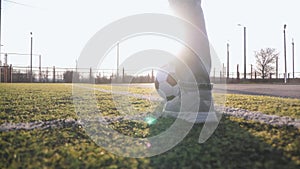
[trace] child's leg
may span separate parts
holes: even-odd
[[[211,66],[211,58],[208,39],[207,40],[207,35],[205,26],[205,22],[201,6],[201,0],[169,0],[170,4],[172,8],[175,12],[177,16],[189,22],[198,28],[203,34],[198,35],[188,34],[191,32],[187,32],[188,38],[192,44],[197,44],[198,48],[197,50],[201,51],[200,56],[197,56],[194,52],[187,48],[183,49],[180,54],[179,58],[188,66],[193,73],[194,77],[189,77],[185,76],[185,72],[180,70],[181,66],[177,66],[178,70],[177,71],[181,80],[187,82],[192,81],[192,78],[196,80],[199,86],[200,101],[199,112],[206,112],[213,111],[213,107],[211,94],[210,77],[209,77]],[[194,37],[197,36],[203,36],[202,41],[196,41]]]

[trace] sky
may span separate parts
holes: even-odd
[[[152,13],[173,14],[170,8],[167,0],[64,0],[12,0],[25,5],[17,4],[2,0],[2,52],[15,53],[30,53],[30,32],[33,32],[33,53],[42,55],[42,66],[71,67],[75,67],[75,60],[79,57],[81,52],[85,45],[91,37],[105,26],[119,19],[136,14],[147,13]],[[269,47],[274,48],[280,53],[279,60],[279,72],[284,72],[283,37],[283,25],[287,23],[287,58],[288,72],[292,72],[292,38],[295,42],[295,71],[300,73],[300,52],[298,52],[298,40],[300,42],[300,24],[297,16],[300,16],[299,5],[299,0],[202,0],[202,6],[204,13],[208,35],[211,45],[217,54],[221,62],[226,64],[226,44],[230,43],[230,72],[236,71],[236,65],[240,63],[240,73],[243,69],[243,27],[237,25],[241,24],[247,28],[247,72],[250,72],[250,64],[255,64],[254,51]],[[159,44],[164,42],[166,50],[173,50],[177,44],[167,39],[157,39],[157,37],[144,37],[144,39],[138,38],[120,44],[120,52],[121,62],[127,57],[141,49],[156,48],[165,49]],[[9,55],[8,60],[10,64],[22,66],[29,66],[29,56]],[[116,68],[115,58],[116,50],[113,49],[108,56],[103,68]],[[33,57],[33,66],[38,66],[38,57]],[[0,59],[3,61],[3,54]]]

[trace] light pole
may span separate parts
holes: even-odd
[[[278,55],[276,58],[276,79],[278,79]]]
[[[253,69],[253,65],[251,63],[250,67],[251,65],[251,73],[250,74],[252,80]]]
[[[2,16],[2,0],[0,0],[0,57],[1,59],[1,54],[2,42],[1,44],[2,40],[1,42],[2,35],[1,37],[2,27],[2,18],[1,20]],[[0,81],[1,83],[1,78]]]
[[[119,75],[119,41],[117,44],[117,81],[118,83]]]
[[[244,79],[246,79],[246,36],[247,28],[246,27],[241,25],[242,24],[238,24],[238,26],[242,26],[244,31]]]
[[[42,78],[41,64],[41,55],[39,55],[39,82],[41,82]]]
[[[284,34],[284,53],[285,67],[284,79],[284,83],[287,83],[287,69],[286,54],[286,29],[287,25],[285,23],[284,28],[284,32],[283,30]]]
[[[75,70],[76,74],[78,71],[78,60],[76,58],[75,63],[76,63]]]
[[[228,42],[227,45],[227,79],[229,79],[229,57],[230,55],[229,50],[229,46],[230,46]]]
[[[293,80],[295,77],[294,72],[295,74],[294,65],[294,52],[295,54],[294,49],[295,51],[294,46],[294,39],[292,39],[292,51],[293,65]]]
[[[32,84],[32,78],[33,80],[32,74],[33,76],[32,67],[32,57],[33,45],[33,41],[32,32],[30,32],[31,39],[30,37],[31,41],[30,50],[30,81]]]

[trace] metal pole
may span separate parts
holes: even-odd
[[[251,78],[252,80],[253,69],[253,65],[251,63]]]
[[[4,66],[7,66],[8,64],[8,55],[9,54],[5,53],[4,62]]]
[[[118,82],[119,74],[119,41],[117,44],[117,80]]]
[[[244,25],[244,79],[246,79],[246,28]]]
[[[0,0],[0,59],[1,61],[1,53],[2,49],[1,51],[2,45],[2,39],[1,38],[2,38],[1,34],[2,30],[2,0]],[[0,81],[1,83],[1,78]]]
[[[229,54],[230,56],[229,49],[229,43],[227,43],[227,79],[229,79]]]
[[[46,69],[46,82],[50,81],[48,79],[49,70],[48,72],[48,66]]]
[[[2,62],[0,58],[0,83],[2,82],[2,72],[1,71],[2,70]],[[1,57],[0,57],[1,58]]]
[[[7,68],[7,62],[8,58],[7,57],[7,53],[5,53],[4,60],[4,72],[3,70],[4,76],[4,83],[7,83],[7,71],[8,73]]]
[[[32,74],[33,76],[32,67],[32,55],[33,45],[33,41],[32,32],[30,32],[31,38],[30,37],[31,41],[30,52],[30,81],[32,84],[32,77],[33,79]]]
[[[8,70],[7,65],[4,65],[4,83],[7,83],[7,74]]]
[[[75,61],[76,63],[75,71],[78,72],[78,61],[77,60]]]
[[[10,71],[10,83],[14,82],[13,81],[13,71],[12,64],[10,64],[10,69],[9,67]]]
[[[285,23],[284,28],[284,55],[285,67],[284,82],[285,83],[287,83],[287,69],[286,54],[286,26],[287,26]]]
[[[222,77],[225,77],[225,66],[223,62],[222,75]]]
[[[125,70],[123,66],[122,78],[123,84],[125,81]],[[154,76],[153,69],[152,71],[152,80],[151,80],[153,83]]]
[[[41,55],[39,55],[39,81],[40,83],[42,79],[41,66]]]
[[[56,77],[55,66],[53,66],[53,83],[57,82],[56,81]]]
[[[90,67],[90,72],[89,73],[90,79],[90,83],[92,83],[92,67]]]
[[[276,79],[278,79],[278,55],[276,58]]]
[[[240,79],[239,66],[239,64],[237,64],[237,79]]]
[[[295,78],[295,74],[294,65],[294,39],[292,39],[292,50],[293,64],[293,80]]]
[[[213,76],[214,80],[214,84],[216,81],[216,68],[214,68],[214,74]]]

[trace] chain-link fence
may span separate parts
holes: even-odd
[[[0,82],[9,83],[20,83],[24,82],[29,83],[27,82],[42,83],[71,83],[74,77],[76,78],[76,82],[89,83],[95,82],[96,83],[111,83],[112,81],[116,82],[133,83],[150,83],[154,82],[154,70],[146,71],[141,74],[137,75],[133,74],[134,71],[128,70],[123,69],[118,71],[115,69],[103,69],[81,68],[71,68],[49,67],[32,67],[32,69],[29,67],[15,67],[11,65],[6,65],[4,66],[0,66]]]

